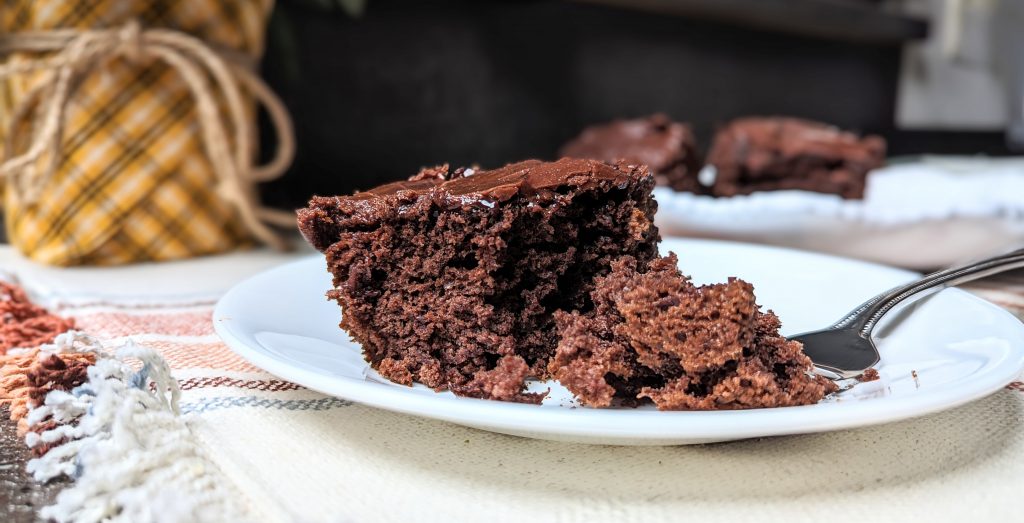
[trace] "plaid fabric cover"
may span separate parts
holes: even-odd
[[[24,254],[37,261],[57,265],[112,265],[147,260],[168,260],[225,251],[250,243],[247,232],[235,222],[233,208],[214,193],[214,175],[201,143],[194,102],[184,81],[165,64],[152,60],[131,61],[120,57],[99,65],[74,87],[63,128],[62,153],[55,175],[36,204],[20,201],[17,191],[6,190],[3,201],[8,238]],[[212,47],[256,58],[262,53],[265,25],[273,0],[0,0],[0,33],[67,28],[111,28],[135,19],[144,27],[163,27],[182,31],[202,39]],[[0,140],[14,147],[0,154],[0,158],[25,150],[32,123],[28,117],[17,121],[14,136],[5,136],[15,108],[44,74],[35,72],[0,83]],[[14,53],[5,60],[27,61],[36,58],[30,53]],[[43,155],[40,165],[50,160]]]

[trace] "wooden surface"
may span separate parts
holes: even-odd
[[[34,481],[26,471],[26,464],[33,457],[21,438],[17,436],[15,423],[10,420],[7,407],[0,407],[0,508],[0,520],[6,523],[36,522],[35,515],[39,508],[52,503],[56,496],[67,480],[57,480],[44,484]]]

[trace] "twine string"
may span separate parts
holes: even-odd
[[[201,142],[217,181],[216,193],[235,208],[243,225],[259,241],[279,249],[287,248],[287,244],[269,225],[292,226],[295,220],[290,213],[263,207],[259,203],[255,184],[278,178],[291,162],[295,151],[294,132],[291,120],[282,102],[259,77],[244,65],[228,60],[201,40],[185,33],[161,28],[144,28],[134,19],[123,26],[108,29],[32,31],[0,36],[0,56],[14,52],[46,52],[52,55],[29,61],[0,64],[0,79],[43,71],[43,77],[14,110],[5,147],[4,161],[0,165],[0,178],[13,178],[20,198],[29,203],[36,202],[53,177],[60,160],[63,124],[74,85],[86,75],[119,56],[136,63],[153,60],[164,63],[181,77],[195,102]],[[247,116],[244,91],[265,108],[278,138],[278,146],[272,159],[266,165],[256,165],[256,141]],[[12,137],[19,122],[34,114],[30,142],[20,154],[15,154]],[[45,155],[48,162],[39,170],[37,161]]]

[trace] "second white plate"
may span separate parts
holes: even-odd
[[[890,161],[890,165],[870,173],[864,200],[843,200],[837,196],[804,191],[770,191],[728,198],[719,198],[676,192],[664,187],[654,190],[659,206],[655,219],[663,234],[753,242],[823,252],[916,269],[930,269],[949,266],[997,253],[1024,242],[1024,160],[1019,158],[949,157],[938,156]]]
[[[860,384],[825,402],[810,406],[723,412],[660,412],[651,407],[632,409],[595,409],[579,407],[568,392],[556,384],[533,384],[538,391],[551,386],[551,395],[539,406],[455,397],[452,393],[436,393],[423,386],[406,387],[387,382],[365,364],[359,346],[337,327],[341,310],[323,296],[331,285],[322,256],[317,256],[270,270],[240,283],[220,300],[213,315],[217,332],[235,352],[268,372],[318,391],[381,408],[519,436],[588,443],[639,445],[687,444],[844,429],[894,421],[951,408],[992,393],[1013,380],[1024,366],[1024,326],[1008,312],[962,291],[949,289],[890,313],[876,331],[881,356],[879,381]],[[717,282],[735,274],[753,283],[760,303],[776,311],[783,320],[785,335],[825,327],[853,307],[881,291],[915,277],[914,273],[857,261],[778,248],[702,240],[665,239],[660,250],[678,253],[682,270],[698,283]]]

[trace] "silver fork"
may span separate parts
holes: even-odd
[[[938,271],[927,275],[918,280],[896,287],[869,300],[826,329],[804,333],[789,338],[803,343],[805,352],[822,374],[838,379],[856,378],[879,361],[880,356],[871,335],[879,320],[896,305],[912,297],[918,297],[924,293],[958,285],[992,275],[1024,266],[1024,248],[963,266]]]

